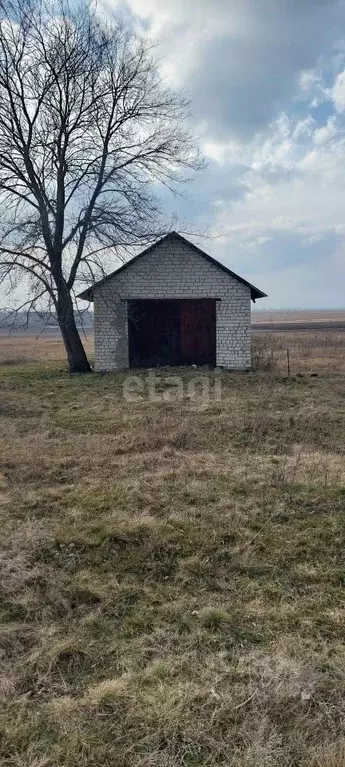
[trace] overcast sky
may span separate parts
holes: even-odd
[[[107,0],[112,7],[129,16],[141,32],[160,40],[159,52],[165,78],[173,85],[186,87],[191,97],[196,129],[201,138],[202,149],[208,160],[208,168],[190,189],[190,200],[177,203],[178,214],[194,222],[195,228],[206,229],[218,238],[198,242],[201,246],[269,294],[269,298],[259,302],[261,307],[345,307],[345,0],[124,0]]]

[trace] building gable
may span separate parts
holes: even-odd
[[[130,288],[132,281],[138,288],[141,281],[146,290],[146,282],[148,278],[152,287],[154,282],[161,282],[162,278],[174,275],[177,282],[179,282],[177,269],[180,273],[180,277],[185,277],[184,286],[186,286],[186,281],[192,281],[194,270],[205,272],[205,289],[210,276],[215,270],[225,283],[235,281],[250,289],[251,297],[254,302],[257,298],[266,296],[261,291],[177,233],[173,232],[151,246],[87,290],[80,294],[80,298],[93,301],[95,293],[107,287],[106,292],[109,292],[110,283],[113,289],[119,292],[122,286]]]

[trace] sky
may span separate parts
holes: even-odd
[[[207,232],[208,236],[195,242],[269,295],[257,304],[262,308],[326,308],[345,307],[345,0],[105,0],[109,8],[127,16],[139,32],[158,42],[157,51],[163,76],[167,84],[185,88],[190,96],[193,126],[208,166],[188,188],[188,199],[175,201],[172,206],[183,219],[192,222],[194,231]]]

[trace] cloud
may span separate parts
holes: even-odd
[[[336,109],[339,114],[345,111],[345,70],[337,75],[332,91],[332,98]]]
[[[254,140],[246,149],[247,169],[240,177],[247,191],[241,200],[229,201],[213,221],[213,226],[222,230],[226,227],[227,237],[231,239],[238,238],[242,241],[266,233],[290,231],[303,237],[321,232],[335,231],[343,221],[345,192],[345,135],[338,136],[334,121],[330,122],[312,132],[310,122],[307,129],[311,134],[309,141],[305,142],[305,134],[301,132],[299,123],[289,123],[281,118],[271,125],[269,134],[259,146]]]
[[[345,0],[241,0],[212,0],[141,0],[127,0],[132,12],[144,23],[147,34],[160,37],[164,63],[163,71],[171,84],[186,86],[189,90],[203,150],[209,161],[208,171],[199,179],[190,203],[181,204],[179,211],[185,217],[192,213],[202,230],[207,227],[214,238],[201,243],[205,248],[270,293],[268,303],[272,305],[337,305],[344,303],[341,286],[345,277],[342,259],[345,252],[344,202],[345,190],[345,45],[340,34],[345,27]]]
[[[155,43],[163,78],[168,85],[185,88],[191,97],[194,127],[210,165],[183,196],[172,200],[167,190],[162,189],[162,202],[168,210],[175,210],[181,221],[189,223],[191,229],[210,232],[211,238],[198,243],[268,293],[267,304],[286,306],[344,305],[345,259],[345,0],[185,0],[103,0],[103,13],[113,11],[129,19],[135,28]]]
[[[127,0],[127,5],[135,16],[144,23],[147,33],[160,38],[166,76],[175,84],[186,86],[191,92],[195,117],[204,124],[205,133],[222,139],[229,134],[234,138],[247,139],[263,129],[279,113],[287,99],[291,99],[300,85],[306,90],[318,82],[318,72],[315,68],[322,50],[330,51],[339,29],[345,23],[345,6],[342,0],[238,0],[178,0]]]
[[[314,143],[320,146],[325,144],[336,136],[338,128],[336,118],[334,117],[330,117],[325,125],[315,130],[313,135],[313,139]]]
[[[197,0],[112,0],[132,15],[133,23],[153,40],[159,40],[162,73],[167,83],[187,88],[191,96],[195,123],[209,166],[191,189],[190,199],[175,200],[174,206],[182,220],[194,220],[194,228],[210,231],[211,238],[200,242],[201,246],[269,293],[266,303],[272,306],[344,306],[343,287],[345,279],[345,4],[344,0]]]

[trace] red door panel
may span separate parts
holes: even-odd
[[[215,365],[215,332],[216,322],[215,301],[211,299],[201,299],[197,300],[185,300],[180,303],[181,352],[183,364],[195,364],[200,365],[207,364],[212,366]]]

